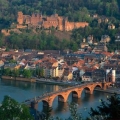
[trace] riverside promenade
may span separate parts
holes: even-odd
[[[43,83],[47,84],[51,84],[54,85],[52,84],[59,85],[69,86],[73,86],[79,84],[80,84],[80,82],[70,81],[59,81],[50,79],[46,79],[42,78],[40,79],[36,78],[36,83],[41,83],[45,84]]]
[[[46,84],[58,85],[69,86],[73,86],[75,83],[75,81],[63,81],[51,79],[39,78],[35,77],[31,78],[27,78],[17,77],[6,76],[2,76],[0,77],[4,80],[11,80],[16,81],[29,82],[39,83]],[[77,81],[76,84],[78,84]]]

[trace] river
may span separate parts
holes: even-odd
[[[19,102],[22,102],[26,100],[27,99],[34,98],[35,96],[39,96],[45,93],[59,90],[62,86],[63,88],[66,86],[51,85],[47,85],[39,83],[32,83],[16,81],[4,80],[0,80],[0,101],[1,103],[5,95],[8,95],[13,98]],[[89,116],[88,112],[90,112],[90,109],[91,107],[96,108],[96,106],[100,105],[100,99],[106,100],[107,96],[110,96],[110,94],[96,91],[95,90],[93,95],[85,94],[83,91],[82,96],[80,99],[72,99],[71,94],[70,94],[68,99],[69,103],[74,101],[75,102],[77,103],[78,108],[78,112],[82,114],[82,117],[85,118]],[[55,99],[52,106],[53,110],[52,112],[52,116],[58,116],[64,120],[66,117],[67,119],[69,115],[70,116],[69,108],[67,103],[62,104],[58,104],[58,101],[56,97]],[[42,111],[42,102],[40,102],[38,108],[39,111]]]

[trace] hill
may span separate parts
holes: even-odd
[[[59,40],[64,40],[62,39],[70,40],[71,38],[71,32],[65,32],[59,31],[55,31],[54,34]]]
[[[0,0],[0,28],[2,28],[9,27],[12,22],[16,22],[17,14],[18,11],[22,11],[25,14],[30,15],[33,13],[41,13],[44,15],[50,15],[54,13],[58,13],[58,15],[63,16],[67,16],[70,21],[82,21],[91,22],[91,18],[88,16],[94,14],[103,15],[109,17],[114,17],[115,19],[119,19],[120,17],[120,10],[119,12],[120,5],[120,1],[118,0],[63,0],[65,1],[61,0],[18,0],[20,1],[12,0]]]
[[[73,31],[69,32],[64,32],[56,31],[47,35],[44,31],[42,34],[38,34],[35,30],[34,32],[28,29],[26,30],[20,30],[22,33],[18,35],[17,34],[12,32],[11,36],[5,37],[1,34],[0,35],[1,37],[0,42],[0,46],[7,46],[11,48],[26,48],[43,49],[41,50],[48,49],[65,49],[67,48],[76,50],[78,49],[81,42],[82,42],[83,38],[87,38],[89,35],[93,35],[95,41],[100,41],[102,35],[106,34],[110,36],[111,40],[109,44],[109,48],[111,49],[112,47],[112,51],[116,49],[117,44],[115,42],[115,37],[118,32],[119,34],[120,28],[120,0],[16,0],[0,0],[0,30],[4,28],[11,28],[11,24],[13,23],[17,24],[17,15],[18,11],[22,11],[25,15],[32,15],[32,13],[39,13],[44,16],[48,16],[53,14],[56,13],[60,16],[64,16],[69,18],[67,19],[74,22],[81,21],[85,21],[89,23],[89,26],[84,28],[74,29]],[[115,29],[108,29],[108,26],[110,26],[113,25]]]

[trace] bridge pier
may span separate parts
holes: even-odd
[[[76,92],[72,92],[72,97],[74,98],[78,98],[79,97],[77,93]]]
[[[38,108],[38,102],[36,101],[32,101],[30,106],[32,106],[30,107],[37,110]]]
[[[91,94],[92,96],[93,92],[92,90],[85,90],[86,95],[87,94]]]
[[[80,98],[81,96],[81,91],[77,92],[72,91],[74,92],[72,92],[72,97],[75,98]]]
[[[43,101],[43,108],[45,108],[49,106],[50,107],[53,105],[49,102],[45,101]]]
[[[102,89],[105,90],[107,89],[106,83],[104,81],[102,84]]]

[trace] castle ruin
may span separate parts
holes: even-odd
[[[41,28],[48,29],[52,27],[56,28],[57,30],[64,31],[70,31],[76,28],[84,27],[90,25],[86,22],[69,22],[67,18],[68,17],[62,17],[57,15],[59,14],[54,14],[50,16],[42,16],[42,14],[32,14],[31,16],[29,15],[25,15],[21,12],[18,12],[17,23],[18,21],[17,28],[24,28],[28,27]]]

